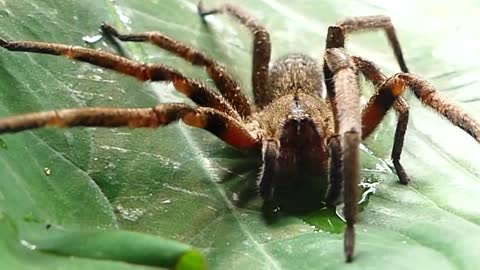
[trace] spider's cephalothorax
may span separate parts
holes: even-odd
[[[328,167],[328,155],[327,140],[334,132],[333,116],[329,104],[321,98],[323,90],[322,74],[315,61],[307,56],[296,54],[291,54],[277,61],[272,67],[269,78],[269,85],[265,95],[271,97],[261,105],[263,109],[252,117],[258,121],[264,140],[262,151],[262,169],[258,181],[261,195],[264,199],[269,201],[273,200],[273,193],[276,186],[291,186],[306,179],[321,175]]]
[[[232,76],[213,59],[193,48],[157,32],[122,34],[108,24],[101,26],[104,33],[125,42],[149,42],[173,53],[195,65],[204,67],[221,94],[212,91],[199,81],[185,76],[173,68],[160,64],[148,64],[135,61],[110,53],[91,49],[60,44],[26,41],[10,41],[0,38],[0,46],[11,51],[20,51],[64,56],[120,72],[143,81],[167,81],[199,106],[195,107],[180,103],[160,104],[152,108],[81,108],[31,113],[0,119],[0,133],[13,132],[49,126],[65,127],[82,126],[111,127],[158,127],[182,120],[185,124],[206,130],[237,149],[244,150],[252,149],[259,153],[263,162],[258,181],[259,191],[267,204],[274,200],[276,188],[293,184],[305,178],[317,177],[328,171],[328,188],[326,194],[319,194],[328,205],[336,205],[343,200],[346,225],[344,240],[344,250],[347,261],[352,261],[354,248],[354,226],[357,214],[358,188],[360,177],[359,148],[360,141],[370,135],[392,106],[399,114],[392,153],[392,161],[401,183],[407,184],[409,179],[400,162],[400,158],[409,115],[408,105],[401,96],[406,88],[410,88],[423,103],[435,110],[480,142],[480,124],[436,92],[435,88],[422,78],[409,73],[390,18],[385,16],[373,16],[349,18],[329,27],[324,57],[323,70],[319,68],[311,58],[298,54],[289,55],[277,61],[269,72],[271,48],[269,35],[265,28],[245,12],[233,5],[225,4],[213,9],[206,9],[200,1],[198,8],[201,17],[224,12],[234,17],[251,31],[253,39],[252,89],[254,96],[254,106],[245,96]],[[402,72],[388,78],[371,62],[363,58],[349,55],[343,50],[346,33],[371,29],[384,29]],[[359,73],[374,84],[376,91],[364,108],[360,108],[357,78]]]

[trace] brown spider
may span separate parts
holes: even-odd
[[[186,77],[175,69],[159,64],[145,64],[106,52],[60,44],[25,41],[8,41],[0,38],[0,45],[8,50],[60,55],[123,73],[143,81],[171,81],[176,90],[184,94],[196,103],[198,107],[175,103],[161,104],[152,108],[89,108],[67,109],[26,114],[0,119],[0,133],[15,132],[48,126],[66,127],[81,126],[106,127],[159,127],[181,120],[189,126],[205,129],[237,149],[256,151],[263,161],[257,183],[260,194],[264,200],[264,206],[275,205],[276,190],[311,177],[318,178],[324,172],[329,171],[328,189],[322,200],[333,207],[343,201],[345,205],[344,214],[346,221],[344,252],[348,262],[352,261],[354,248],[354,225],[357,213],[358,189],[360,177],[359,148],[360,141],[370,135],[392,106],[399,112],[399,116],[392,154],[393,163],[401,183],[406,184],[410,181],[399,161],[408,120],[408,105],[400,95],[409,87],[421,101],[441,114],[480,142],[480,125],[450,102],[439,95],[431,84],[419,77],[408,72],[394,28],[389,18],[385,16],[356,17],[344,20],[329,28],[322,72],[313,59],[301,54],[290,54],[276,61],[269,71],[271,46],[268,31],[255,20],[236,6],[225,4],[213,9],[206,9],[200,0],[198,9],[201,16],[225,12],[234,17],[252,32],[254,46],[252,77],[254,105],[250,104],[230,74],[214,60],[202,53],[188,46],[156,32],[121,34],[109,24],[102,25],[103,32],[123,41],[152,43],[185,59],[194,65],[203,66],[222,95],[217,94],[196,80]],[[388,78],[371,62],[360,57],[350,57],[343,49],[346,34],[354,31],[384,29],[402,72]],[[359,72],[375,85],[376,92],[364,108],[360,108],[357,80]],[[326,92],[327,99],[320,98]]]

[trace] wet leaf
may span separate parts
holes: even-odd
[[[0,152],[0,210],[10,221],[1,220],[0,266],[11,269],[50,269],[61,266],[71,269],[139,269],[148,267],[117,261],[107,261],[80,253],[71,258],[31,250],[18,240],[31,241],[39,225],[44,226],[47,240],[49,226],[79,233],[75,238],[92,231],[121,229],[141,233],[147,242],[162,237],[192,245],[203,252],[211,269],[342,269],[347,267],[362,269],[403,269],[413,267],[423,269],[475,269],[479,263],[480,236],[480,145],[467,135],[419,104],[411,94],[407,94],[411,117],[402,160],[412,180],[409,186],[400,186],[388,163],[395,124],[395,115],[391,113],[366,143],[362,153],[363,179],[380,183],[359,218],[356,261],[353,265],[343,264],[342,235],[317,230],[298,216],[283,217],[272,225],[265,224],[259,211],[260,200],[256,198],[242,207],[236,207],[234,198],[238,197],[245,183],[256,178],[258,163],[254,158],[235,151],[205,132],[191,129],[182,124],[154,130],[104,129],[48,129],[1,136],[1,143],[9,147]],[[288,52],[303,52],[321,60],[327,27],[345,16],[384,14],[392,15],[410,70],[430,80],[442,93],[458,103],[476,119],[480,119],[478,83],[480,73],[478,69],[480,34],[477,28],[479,7],[473,2],[404,1],[400,3],[377,1],[302,1],[246,0],[240,4],[261,21],[271,33],[274,59]],[[84,46],[82,38],[97,36],[100,23],[106,20],[123,31],[159,31],[202,50],[216,58],[236,75],[246,93],[251,97],[250,82],[251,39],[247,31],[225,16],[209,17],[207,28],[196,15],[195,1],[50,1],[19,1],[0,1],[0,36],[5,38],[49,41]],[[150,107],[160,102],[181,102],[186,100],[168,85],[156,83],[142,83],[115,73],[59,57],[8,52],[0,50],[0,116],[57,108],[94,106]],[[387,74],[399,71],[382,32],[350,36],[347,47],[351,53],[369,58],[379,64]],[[142,61],[165,63],[210,84],[204,71],[150,45],[124,44],[122,48],[128,56]],[[87,46],[113,51],[115,46],[103,40]],[[327,225],[332,216],[323,217],[315,212],[303,219],[315,218]],[[58,248],[64,254],[76,246],[72,243]],[[92,253],[101,246],[91,244]],[[212,0],[204,2],[209,5],[221,2]],[[364,91],[366,96],[371,87],[366,85]],[[46,167],[52,172],[47,176],[44,171]]]

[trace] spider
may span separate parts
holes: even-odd
[[[427,81],[409,72],[394,28],[389,17],[383,16],[352,17],[329,27],[322,69],[314,59],[302,54],[290,54],[278,59],[269,69],[271,50],[269,33],[259,22],[235,5],[225,4],[209,9],[200,1],[198,7],[201,18],[219,13],[226,13],[235,18],[250,31],[253,37],[253,52],[252,81],[254,104],[250,103],[232,76],[216,61],[200,51],[157,32],[122,34],[105,22],[102,26],[103,33],[125,42],[150,42],[198,66],[202,66],[218,88],[220,95],[209,89],[197,80],[187,77],[173,68],[159,64],[141,63],[112,53],[68,45],[28,41],[9,41],[0,38],[0,45],[7,50],[59,55],[119,72],[144,81],[164,81],[173,83],[175,89],[189,98],[199,106],[194,107],[181,103],[160,104],[152,108],[101,108],[97,107],[68,109],[24,114],[0,119],[0,133],[15,132],[49,126],[64,127],[84,126],[95,127],[107,127],[154,128],[181,121],[190,126],[207,130],[228,144],[240,150],[249,150],[257,153],[262,162],[257,182],[259,192],[264,201],[266,211],[276,204],[276,190],[290,186],[307,178],[317,178],[328,170],[328,188],[325,194],[320,194],[327,205],[335,206],[343,202],[346,225],[344,239],[344,251],[347,263],[353,260],[359,182],[360,178],[359,145],[361,140],[369,136],[392,106],[399,114],[391,158],[401,184],[407,184],[410,180],[400,162],[400,157],[408,121],[409,110],[408,105],[401,95],[408,87],[426,105],[432,108],[480,142],[480,124],[436,92],[435,88]],[[385,76],[374,63],[361,57],[348,55],[344,49],[345,37],[349,32],[384,29],[402,72],[390,77]],[[375,93],[365,106],[361,109],[357,79],[361,75],[375,85]]]

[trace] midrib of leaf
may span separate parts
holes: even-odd
[[[220,185],[215,182],[220,182],[221,178],[216,175],[214,171],[208,168],[213,168],[209,159],[203,153],[201,149],[195,141],[195,140],[185,126],[177,125],[177,128],[184,139],[188,144],[196,157],[197,162],[209,178],[209,182],[214,186],[216,191],[228,210],[232,215],[237,223],[239,228],[244,234],[248,240],[252,242],[257,249],[259,253],[263,256],[273,269],[279,270],[283,268],[280,265],[268,252],[263,246],[262,244],[255,240],[252,234],[241,221],[239,217],[239,214],[236,208],[228,198]],[[121,43],[138,57],[138,58],[143,60],[147,58],[147,54],[141,45],[133,43]],[[119,7],[114,5],[111,1],[105,0],[109,10],[115,14],[116,16],[114,20],[116,26],[119,26],[122,31],[125,27],[119,17],[117,9]],[[161,96],[156,95],[157,99],[161,102]],[[148,85],[147,88],[152,89]]]
[[[237,209],[228,198],[226,194],[222,188],[218,183],[221,179],[217,176],[213,170],[209,170],[208,168],[212,168],[211,161],[204,155],[202,151],[198,146],[194,139],[188,131],[183,127],[179,127],[183,136],[187,141],[191,147],[196,157],[198,157],[199,163],[206,174],[210,176],[209,180],[215,187],[215,189],[222,199],[225,205],[234,218],[238,225],[238,226],[247,238],[248,240],[252,242],[260,253],[273,268],[274,269],[282,269],[278,262],[273,258],[263,246],[263,245],[255,240],[252,234],[244,225],[241,221]]]

